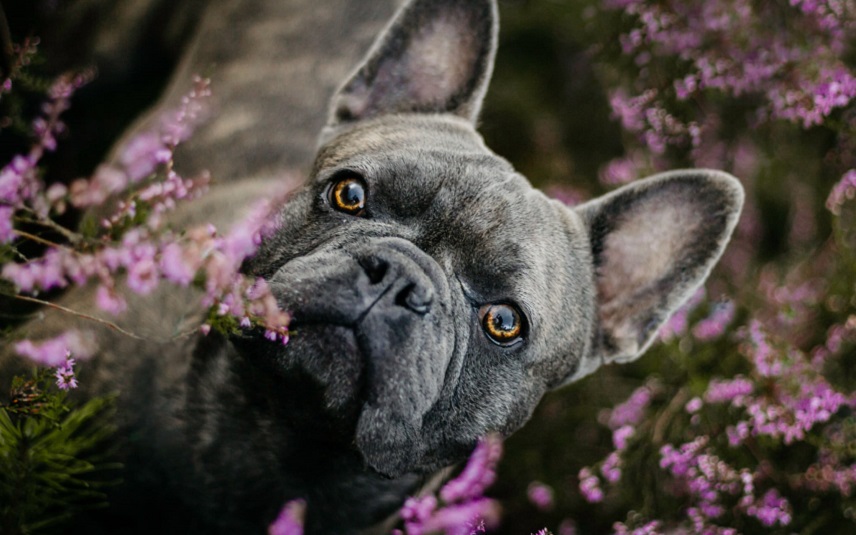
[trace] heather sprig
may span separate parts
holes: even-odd
[[[661,158],[656,168],[669,167],[667,153],[686,155],[696,166],[729,166],[728,146],[733,143],[734,115],[727,113],[730,105],[752,106],[752,113],[746,113],[742,129],[753,130],[775,121],[787,121],[804,128],[822,125],[851,108],[856,94],[856,80],[845,54],[856,29],[856,5],[850,0],[824,2],[793,0],[787,4],[734,0],[649,2],[645,1],[603,0],[601,17],[615,14],[619,32],[614,36],[619,46],[602,46],[602,75],[608,82],[613,118],[649,152]],[[650,159],[639,158],[638,151],[630,147],[628,154],[603,166],[602,181],[606,184],[620,183],[650,168]],[[722,121],[728,115],[731,123]]]
[[[288,342],[288,315],[280,310],[265,281],[246,278],[240,271],[242,263],[255,252],[262,239],[276,229],[276,210],[287,192],[272,195],[252,208],[247,216],[223,234],[209,224],[179,231],[171,228],[163,216],[180,202],[187,202],[204,193],[210,180],[207,174],[185,180],[176,170],[172,158],[178,145],[187,140],[203,117],[211,93],[209,80],[197,77],[177,109],[166,112],[152,129],[138,134],[123,146],[115,163],[101,165],[92,177],[75,180],[68,188],[56,184],[45,190],[36,167],[43,153],[55,147],[55,133],[62,128],[59,116],[69,105],[69,99],[80,83],[63,78],[54,85],[43,117],[34,123],[37,139],[28,155],[15,157],[0,173],[0,238],[15,250],[14,239],[33,239],[32,235],[16,228],[16,219],[43,225],[69,238],[69,245],[38,239],[49,246],[40,257],[4,264],[0,275],[15,286],[15,292],[34,295],[54,289],[96,282],[96,306],[111,314],[120,314],[128,308],[121,287],[142,295],[153,292],[162,282],[183,286],[196,285],[202,289],[201,306],[211,309],[202,331],[213,325],[228,330],[257,326],[263,328],[270,339]],[[82,209],[114,202],[114,212],[101,220],[101,231],[89,236],[60,226],[51,219],[51,214],[61,213],[67,205]],[[18,344],[18,352],[42,363],[46,360],[34,354],[31,341]],[[58,355],[67,349],[80,353],[72,347],[65,348],[56,343]]]
[[[496,478],[496,466],[502,454],[502,441],[498,435],[489,435],[480,439],[460,474],[442,486],[437,494],[426,494],[422,496],[408,498],[399,513],[403,523],[403,529],[392,530],[392,535],[477,535],[498,525],[499,507],[496,501],[483,495]],[[274,523],[269,526],[269,535],[302,535],[305,515],[308,504],[302,499],[286,502]]]
[[[502,441],[498,435],[488,435],[480,440],[460,474],[445,484],[436,495],[432,494],[408,498],[400,512],[403,523],[403,530],[397,530],[392,533],[399,535],[426,535],[435,534],[458,535],[474,535],[496,526],[499,520],[499,505],[495,500],[484,497],[484,491],[496,480],[496,466],[502,454]]]
[[[726,379],[713,378],[697,396],[689,398],[686,386],[670,394],[671,402],[664,404],[667,387],[655,381],[642,386],[601,420],[612,429],[614,450],[599,464],[599,468],[584,467],[579,474],[580,494],[592,504],[618,498],[607,490],[619,488],[628,458],[639,462],[633,451],[645,442],[661,442],[665,422],[673,438],[684,437],[684,442],[667,442],[658,447],[659,467],[671,482],[663,483],[663,476],[655,476],[662,491],[683,503],[680,515],[657,519],[641,517],[629,525],[617,522],[614,533],[643,533],[677,529],[697,533],[737,534],[750,517],[765,527],[791,526],[794,521],[793,496],[803,493],[838,491],[844,497],[849,496],[854,472],[846,460],[853,456],[836,447],[851,428],[850,418],[840,419],[856,406],[856,396],[838,391],[824,376],[824,365],[852,343],[856,321],[832,326],[823,342],[807,352],[798,350],[786,339],[773,334],[792,324],[790,317],[772,313],[766,326],[758,319],[751,320],[734,341],[750,372]],[[782,489],[773,459],[792,448],[803,451],[807,444],[815,449],[814,462],[789,475],[788,490]],[[696,328],[720,313],[716,309],[712,315],[699,321],[694,328],[685,332],[698,343],[711,343],[706,330]],[[685,411],[671,410],[678,400]],[[787,300],[782,298],[775,306],[786,306]]]
[[[269,526],[268,535],[302,535],[306,508],[306,501],[297,499],[287,502],[283,507],[276,520]]]

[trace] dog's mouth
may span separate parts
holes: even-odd
[[[366,399],[368,386],[367,367],[369,356],[361,344],[356,325],[335,320],[326,320],[322,318],[302,319],[296,315],[289,326],[290,338],[287,344],[278,348],[275,356],[278,366],[283,367],[287,370],[298,370],[307,374],[316,382],[323,393],[324,410],[340,417],[348,414],[355,418]],[[269,342],[275,346],[278,342]]]
[[[330,247],[287,261],[268,281],[280,307],[292,313],[291,336],[287,346],[267,346],[274,367],[305,377],[318,386],[323,406],[305,408],[353,425],[352,438],[371,466],[388,475],[402,469],[408,459],[420,454],[423,418],[441,397],[455,347],[456,333],[451,316],[450,291],[443,271],[435,261],[411,243],[399,238],[384,238],[347,251]]]
[[[326,378],[323,385],[331,393],[330,408],[336,410],[344,409],[344,404],[362,406],[370,397],[370,387],[375,380],[377,363],[389,361],[389,355],[378,353],[376,345],[372,343],[373,330],[365,325],[370,323],[377,304],[388,292],[384,292],[363,310],[344,312],[331,317],[292,310],[292,319],[289,325],[291,348],[285,348],[283,355],[289,359],[292,348],[301,352],[297,346],[303,346],[301,338],[310,337],[315,339],[313,346],[323,350],[311,356],[311,362],[306,362],[305,355],[297,355],[302,365],[310,364],[313,377]],[[385,353],[393,352],[395,348],[389,347]]]

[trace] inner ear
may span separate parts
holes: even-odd
[[[377,40],[364,62],[334,97],[330,124],[334,125],[366,119],[383,114],[400,113],[451,113],[475,122],[491,75],[496,46],[498,17],[495,0],[411,0],[400,10],[390,25]]]
[[[637,358],[652,341],[660,326],[703,282],[722,253],[737,221],[743,200],[743,189],[735,178],[717,171],[694,170],[671,172],[637,182],[578,208],[578,212],[588,226],[592,249],[598,297],[595,354],[591,357],[601,362],[625,362]]]

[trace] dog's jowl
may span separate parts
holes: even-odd
[[[218,183],[209,196],[176,217],[184,221],[236,221],[250,201],[270,194],[283,170],[303,167],[308,179],[282,208],[282,224],[244,269],[268,281],[281,307],[293,315],[289,344],[272,343],[255,331],[145,343],[108,330],[99,333],[99,353],[82,371],[80,396],[117,390],[125,482],[112,492],[110,509],[93,515],[88,528],[113,532],[210,533],[261,533],[288,499],[307,499],[306,533],[356,533],[381,524],[439,470],[464,460],[480,436],[491,432],[510,435],[525,423],[543,395],[610,363],[633,361],[649,346],[662,322],[703,282],[725,247],[742,205],[742,189],[732,176],[709,170],[675,171],[642,180],[573,209],[545,196],[484,144],[475,127],[496,54],[498,22],[495,0],[411,0],[396,11],[392,3],[255,0],[243,3],[211,1],[187,40],[174,80],[158,110],[174,101],[193,71],[212,74],[216,104],[210,120],[178,156],[180,165],[209,168]],[[146,297],[128,296],[130,308],[119,321],[137,332],[169,332],[203,314],[188,307],[194,300],[172,289]],[[51,313],[22,329],[35,338],[68,326],[69,318]],[[65,296],[77,309],[88,310],[91,289]]]

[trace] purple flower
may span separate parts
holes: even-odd
[[[614,430],[628,425],[633,426],[639,423],[653,395],[651,388],[647,385],[643,385],[635,390],[626,401],[614,407],[609,415],[608,426]]]
[[[614,430],[612,437],[614,447],[619,451],[626,449],[629,440],[635,433],[635,427],[632,425],[626,425]]]
[[[303,535],[303,526],[306,508],[306,501],[297,499],[290,501],[285,504],[276,520],[269,526],[268,535]]]
[[[119,157],[120,162],[131,181],[136,182],[154,173],[158,165],[168,162],[172,157],[172,153],[164,144],[156,133],[148,131],[137,135],[123,147]]]
[[[708,388],[704,396],[705,400],[709,403],[717,403],[728,402],[739,405],[743,397],[751,394],[754,389],[754,383],[741,375],[729,380],[720,380],[714,379],[709,383]]]
[[[114,288],[101,284],[96,288],[96,305],[102,310],[115,315],[119,314],[125,311],[127,307],[127,304],[123,298],[117,294]]]
[[[13,157],[12,161],[0,170],[0,202],[11,205],[19,204],[23,198],[29,198],[28,184],[32,179],[32,174],[36,163],[32,158],[20,155]]]
[[[826,204],[827,209],[831,211],[834,215],[839,215],[841,207],[846,201],[851,200],[856,196],[856,169],[852,169],[847,171],[835,185],[832,189],[827,199]]]
[[[164,144],[173,147],[188,139],[199,122],[203,119],[203,115],[207,110],[207,101],[211,94],[210,85],[210,80],[197,76],[193,80],[194,84],[190,91],[181,100],[181,104],[177,109],[162,116],[159,131]]]
[[[553,489],[549,486],[538,481],[534,481],[529,484],[527,491],[527,496],[530,502],[538,509],[544,511],[549,511],[553,508],[554,502],[554,496]]]
[[[622,464],[621,458],[618,452],[616,451],[610,453],[604,461],[601,467],[601,472],[607,482],[614,484],[618,482],[621,478],[622,472],[621,468]]]
[[[187,286],[192,280],[196,271],[193,266],[185,260],[182,247],[177,243],[169,243],[161,250],[160,264],[161,274],[170,281],[183,286]]]
[[[496,466],[502,454],[502,441],[498,435],[489,435],[479,440],[464,469],[457,477],[447,483],[440,491],[440,496],[446,503],[450,503],[477,497],[482,495],[485,489],[493,483],[496,477]]]
[[[90,357],[93,353],[93,344],[90,338],[77,331],[68,331],[56,337],[36,343],[30,340],[23,340],[15,344],[15,350],[18,354],[27,357],[37,364],[49,367],[60,367],[65,365],[69,354],[82,359]]]
[[[636,179],[640,175],[637,162],[633,158],[627,157],[622,158],[617,158],[610,161],[599,171],[599,180],[606,185],[618,185],[628,183]]]
[[[697,412],[703,407],[703,403],[702,399],[698,397],[694,397],[685,405],[685,409],[688,413],[692,414]]]
[[[584,499],[591,503],[601,502],[604,498],[604,494],[600,486],[600,481],[596,475],[588,468],[582,468],[578,475],[579,483],[579,487]]]
[[[430,495],[408,499],[400,512],[407,535],[425,535],[437,533],[443,533],[447,535],[472,535],[478,533],[484,533],[486,528],[495,526],[499,517],[499,508],[494,500],[483,497],[484,489],[495,480],[495,468],[501,454],[501,438],[497,435],[488,435],[479,441],[464,469],[457,477],[442,487],[439,493],[443,501],[439,502],[436,496]]]
[[[615,522],[613,525],[613,531],[614,535],[656,535],[661,533],[661,523],[658,521],[652,521],[642,526],[631,530],[624,524],[620,522]]]
[[[137,260],[130,265],[128,271],[127,283],[128,287],[138,294],[145,295],[152,292],[158,286],[158,268],[152,257],[147,256]]]
[[[749,506],[746,511],[749,515],[756,517],[765,526],[772,527],[778,524],[782,526],[786,526],[790,523],[791,519],[790,505],[786,499],[780,496],[776,489],[772,489],[764,494],[760,501]]]
[[[557,535],[577,535],[577,530],[576,523],[572,519],[568,518],[562,521],[559,525]]]
[[[693,329],[693,334],[697,340],[702,341],[712,340],[721,336],[734,317],[735,311],[735,307],[733,301],[726,301],[726,302],[716,305],[711,315],[699,322]]]
[[[55,370],[56,383],[59,389],[66,390],[77,388],[78,384],[73,368],[76,359],[70,358],[71,352],[66,352],[66,362]]]
[[[14,210],[12,207],[0,205],[0,244],[11,242],[15,236],[12,218],[14,214]]]
[[[411,497],[406,500],[400,512],[400,516],[405,522],[416,523],[423,523],[432,515],[437,508],[438,503],[437,498],[433,495],[428,494],[422,497]]]
[[[484,533],[488,527],[495,527],[499,517],[499,508],[495,501],[481,497],[457,504],[449,505],[438,510],[420,525],[406,525],[408,535],[417,535],[437,533],[442,533],[448,535],[474,535],[478,533]]]
[[[682,335],[686,332],[688,325],[688,316],[703,300],[706,294],[704,287],[701,287],[688,299],[686,303],[673,313],[669,319],[660,329],[659,333],[661,340],[667,342]]]

